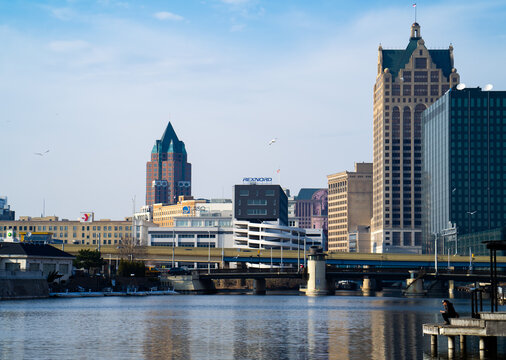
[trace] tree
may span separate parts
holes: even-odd
[[[130,277],[133,273],[135,277],[144,277],[145,275],[145,267],[144,262],[140,261],[121,260],[119,264],[118,272],[120,276],[126,277]]]
[[[77,268],[85,268],[88,272],[92,268],[99,268],[105,263],[101,256],[101,253],[97,250],[92,251],[87,249],[79,250],[79,251],[73,264]]]

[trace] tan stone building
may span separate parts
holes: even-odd
[[[196,212],[198,208],[199,204],[206,204],[206,200],[196,200],[191,196],[179,196],[177,204],[153,204],[153,223],[161,227],[174,227],[174,217],[192,217],[196,216]]]
[[[117,220],[103,219],[86,223],[75,220],[60,219],[56,216],[36,217],[21,216],[19,220],[11,221],[0,221],[0,238],[6,238],[9,230],[13,231],[17,240],[25,239],[28,232],[34,234],[41,233],[50,234],[53,240],[60,240],[64,243],[85,244],[91,245],[99,243],[105,245],[119,244],[121,240],[131,239],[132,235],[132,220],[128,217],[123,220]]]
[[[421,113],[450,88],[459,83],[459,76],[454,67],[453,48],[438,50],[428,50],[421,36],[419,24],[415,23],[411,27],[411,36],[406,49],[396,50],[386,50],[379,46],[377,76],[374,89],[373,128],[373,161],[374,165],[373,176],[373,219],[371,225],[372,252],[397,252],[420,253],[422,237],[421,233],[422,221],[422,172]]]
[[[369,239],[369,234],[368,230],[372,215],[372,189],[373,163],[356,163],[354,172],[345,171],[336,174],[328,175],[328,251],[336,251],[347,252],[351,250],[359,252],[370,252]],[[350,244],[350,232],[352,240],[356,240]]]

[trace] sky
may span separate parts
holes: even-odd
[[[354,162],[372,162],[372,106],[379,43],[386,49],[402,49],[407,46],[414,15],[413,1],[261,0],[174,0],[170,1],[112,0],[59,0],[7,1],[0,1],[0,169],[0,196],[6,196],[17,216],[57,215],[61,218],[78,219],[81,211],[94,211],[96,218],[122,219],[145,204],[145,168],[155,141],[161,137],[169,121],[185,144],[192,167],[192,194],[198,198],[231,198],[233,185],[242,183],[242,177],[270,177],[296,195],[301,187],[327,187],[327,175],[353,169]],[[454,47],[455,66],[465,84],[474,87],[492,83],[495,90],[506,90],[506,27],[506,1],[417,1],[417,18],[426,46],[430,49]],[[272,138],[277,138],[276,144],[267,145]]]

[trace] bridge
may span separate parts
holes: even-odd
[[[260,249],[217,248],[171,247],[153,246],[135,247],[128,251],[117,246],[109,245],[103,245],[99,248],[105,261],[113,262],[122,259],[134,259],[147,263],[172,265],[172,263],[205,263],[218,264],[225,268],[231,262],[239,263],[260,264],[264,267],[278,267],[288,265],[304,264],[304,251],[291,250],[287,251]],[[368,266],[372,268],[435,269],[435,255],[346,253],[327,253],[326,258],[326,264],[339,268],[351,268]],[[438,269],[452,268],[457,269],[467,269],[471,266],[475,269],[480,268],[489,269],[491,259],[487,256],[477,256],[470,259],[470,256],[438,255]],[[55,244],[54,246],[76,256],[80,249],[97,250],[97,245]],[[497,256],[497,268],[506,268],[506,256]]]

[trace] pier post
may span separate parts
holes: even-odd
[[[262,279],[254,279],[254,294],[257,295],[265,295],[266,293],[266,279],[264,278],[260,278]]]
[[[431,355],[432,357],[436,356],[437,352],[437,335],[431,335]]]
[[[455,336],[447,336],[448,340],[448,358],[450,358],[450,359],[454,357],[455,347]]]
[[[460,350],[461,354],[464,354],[466,351],[466,336],[464,335],[460,335]]]
[[[326,277],[326,266],[325,255],[320,247],[312,246],[309,253],[308,257],[307,266],[308,276],[306,292],[306,296],[311,296],[328,295],[328,287]]]

